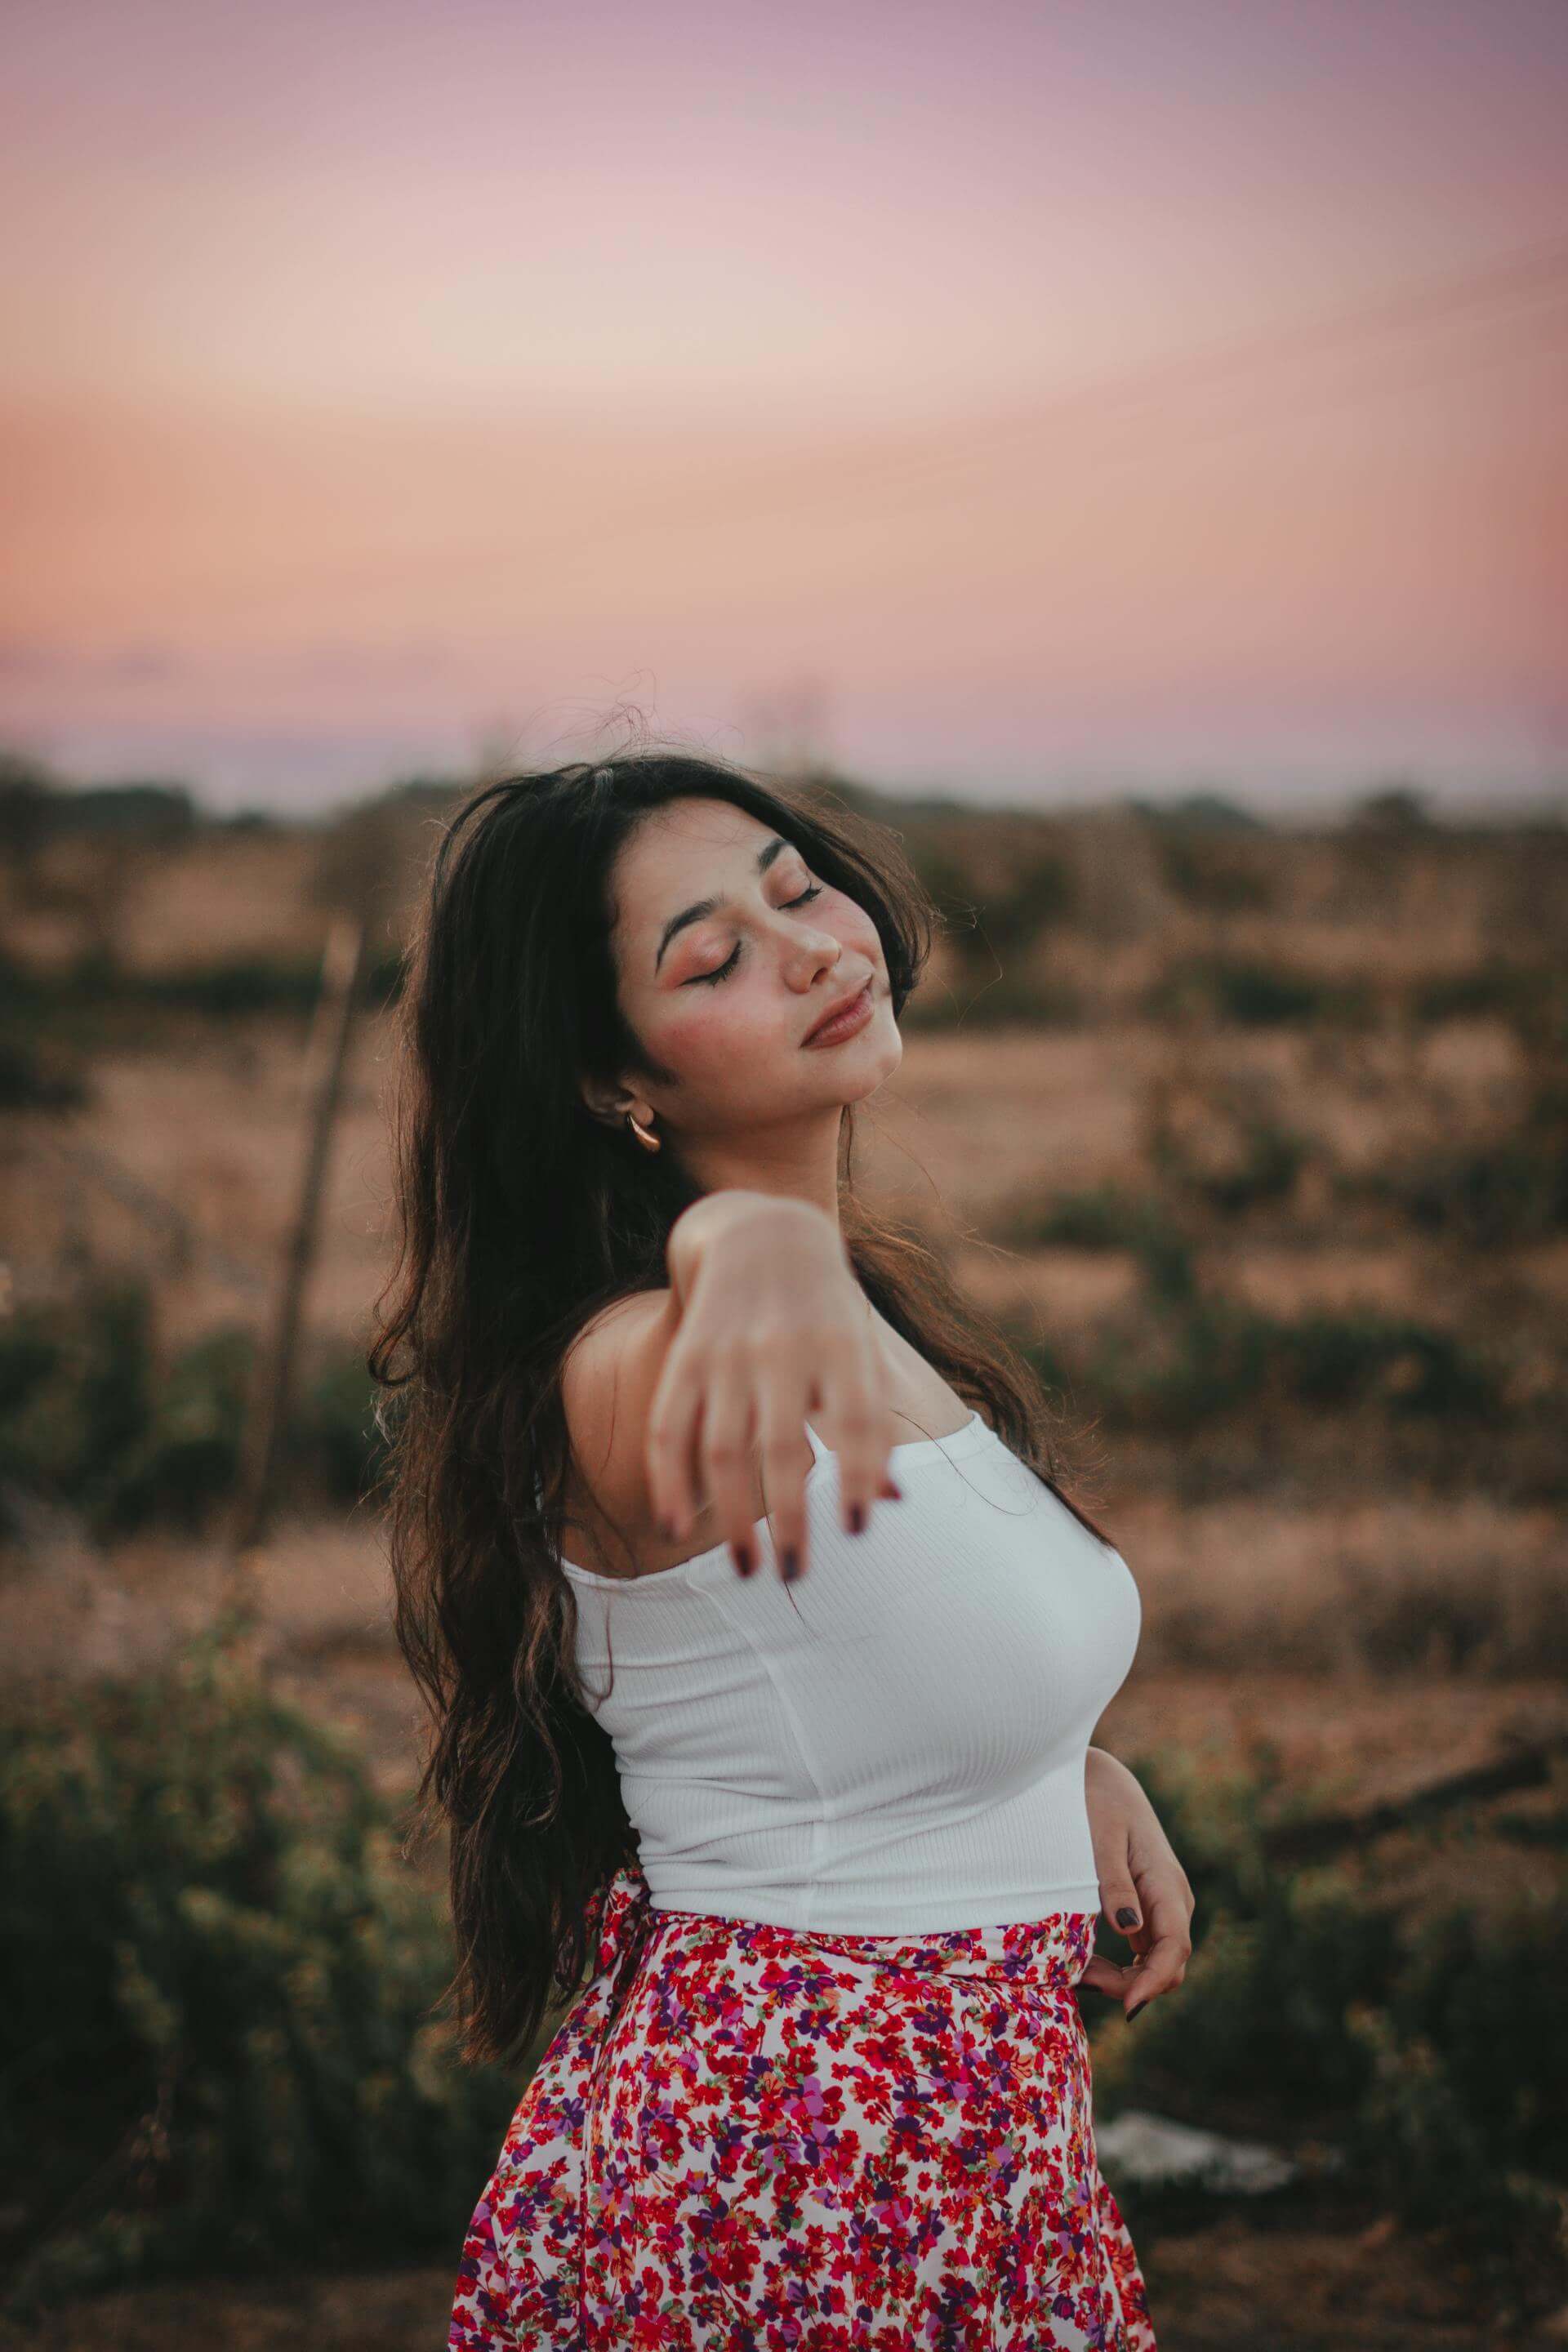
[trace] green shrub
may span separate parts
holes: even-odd
[[[1162,877],[1173,895],[1193,907],[1218,914],[1259,911],[1275,904],[1279,888],[1278,877],[1263,867],[1250,842],[1190,825],[1173,824],[1155,832],[1155,846]]]
[[[1407,1928],[1376,1897],[1375,1871],[1351,1854],[1343,1865],[1293,1873],[1268,1863],[1266,1822],[1288,1818],[1278,1766],[1208,1780],[1192,1759],[1164,1749],[1137,1769],[1194,1887],[1194,1952],[1183,1987],[1151,2008],[1107,2056],[1118,2102],[1212,2124],[1217,2102],[1237,2130],[1289,2147],[1310,2141],[1336,2147],[1344,2162],[1339,2189],[1358,2209],[1392,2212],[1412,2230],[1430,2231],[1469,2267],[1491,2310],[1552,2310],[1568,2289],[1568,2014],[1542,1990],[1568,1974],[1568,1879],[1551,1898],[1513,1901],[1489,1915],[1454,1907]],[[1106,1931],[1104,1949],[1120,1958],[1125,1948]],[[1309,1791],[1288,1810],[1312,1810]]]
[[[128,986],[145,1003],[190,1010],[218,1019],[273,1010],[310,1011],[320,998],[321,980],[320,959],[289,961],[274,958],[253,957],[224,960],[168,973],[151,973],[115,982],[121,993]]]
[[[1026,950],[1047,929],[1070,916],[1079,898],[1071,869],[1060,856],[1047,850],[1026,858],[1010,878],[1006,890],[989,892],[980,911],[980,927],[992,949],[1000,958]]]
[[[108,1507],[122,1458],[145,1437],[152,1414],[151,1297],[143,1285],[109,1279],[67,1304],[29,1304],[0,1324],[0,1472],[7,1478],[72,1502],[92,1521]]]
[[[196,1528],[215,1499],[231,1491],[237,1472],[242,1421],[254,1342],[236,1327],[205,1335],[182,1350],[161,1373],[153,1359],[151,1296],[144,1284],[110,1278],[67,1304],[28,1307],[0,1326],[0,1474],[71,1505],[100,1541],[157,1519]]]
[[[230,1327],[204,1336],[181,1352],[158,1387],[142,1431],[119,1461],[96,1517],[101,1533],[117,1535],[155,1520],[194,1529],[204,1524],[210,1507],[233,1490],[237,1472],[255,1346],[249,1334]]]
[[[235,1487],[256,1371],[256,1336],[237,1324],[209,1330],[159,1365],[153,1345],[151,1293],[142,1283],[111,1278],[65,1302],[29,1306],[0,1322],[0,1479],[71,1504],[100,1541],[156,1523],[198,1529]],[[327,1352],[305,1376],[286,1431],[285,1454],[322,1499],[354,1502],[373,1491],[384,1448],[374,1421],[374,1393],[359,1350]]]
[[[933,900],[956,951],[966,964],[982,972],[994,969],[995,961],[1027,949],[1044,930],[1070,915],[1077,902],[1077,889],[1068,863],[1056,851],[1041,850],[1021,856],[1004,887],[990,887],[981,896],[967,865],[936,844],[922,847],[917,863],[921,879]]]
[[[111,1003],[117,1016],[169,1010],[225,1021],[263,1013],[308,1013],[321,997],[321,958],[256,955],[218,959],[171,971],[127,971],[100,950],[89,950],[60,971],[38,972],[0,954],[0,985],[13,1018],[26,1012],[31,1024],[58,1025],[63,1018],[101,1015]],[[376,955],[363,967],[356,997],[366,1005],[386,1006],[396,999],[404,981],[404,956],[398,950]]]
[[[0,1909],[9,1981],[0,2018],[0,2168],[13,2252],[26,2249],[8,2294],[14,2315],[133,2275],[253,2268],[291,2260],[397,2263],[453,2253],[519,2088],[501,2074],[456,2066],[432,2016],[451,1970],[445,1906],[400,1864],[384,1804],[348,1746],[276,1699],[214,1632],[159,1672],[33,1703],[0,1762]]]
[[[1472,1247],[1518,1244],[1548,1238],[1568,1227],[1568,1086],[1544,1082],[1534,1087],[1514,1130],[1480,1142],[1437,1146],[1363,1178],[1353,1190],[1393,1204],[1418,1229],[1451,1234]]]
[[[371,1381],[361,1350],[333,1351],[304,1388],[291,1420],[289,1437],[291,1454],[314,1475],[323,1493],[341,1502],[357,1502],[374,1491],[385,1457],[385,1444],[374,1419],[379,1393]]]
[[[1268,1116],[1255,1112],[1234,1117],[1226,1122],[1231,1146],[1228,1157],[1209,1162],[1194,1156],[1169,1129],[1156,1132],[1153,1148],[1155,1164],[1164,1181],[1202,1204],[1237,1216],[1256,1206],[1275,1205],[1289,1198],[1310,1154],[1304,1138]]]
[[[1291,1401],[1313,1408],[1342,1408],[1376,1400],[1394,1413],[1489,1414],[1500,1402],[1498,1382],[1490,1370],[1460,1337],[1407,1320],[1368,1312],[1358,1314],[1311,1314],[1294,1323],[1272,1327],[1281,1381]]]
[[[0,1034],[0,1110],[42,1109],[56,1110],[80,1108],[89,1098],[87,1074],[79,1062],[68,1056],[51,1042],[34,1035]]]
[[[1100,1408],[1110,1425],[1182,1434],[1240,1412],[1260,1395],[1268,1362],[1268,1328],[1261,1318],[1197,1293],[1190,1253],[1176,1244],[1146,1257],[1146,1293],[1137,1318],[1121,1318],[1100,1332],[1080,1384],[1085,1401]]]
[[[361,986],[366,1002],[381,1007],[389,1007],[400,998],[406,973],[406,961],[403,950],[393,950],[375,957],[366,963]]]
[[[1104,1182],[1095,1188],[1055,1194],[1042,1202],[1023,1201],[998,1220],[999,1236],[1016,1248],[1057,1246],[1089,1250],[1135,1249],[1144,1244],[1152,1232],[1164,1228],[1164,1212],[1153,1198],[1128,1194],[1113,1183]]]
[[[1568,1033],[1568,973],[1560,963],[1514,961],[1494,956],[1486,962],[1460,971],[1433,976],[1414,984],[1407,998],[1410,1015],[1417,1024],[1427,1024],[1465,1018],[1493,1018],[1506,1022],[1527,1048],[1560,1044]]]
[[[1364,981],[1336,982],[1248,958],[1208,957],[1176,963],[1146,992],[1144,1011],[1156,1019],[1199,1011],[1247,1028],[1303,1025],[1324,1020],[1360,1026],[1369,1020],[1374,1009],[1373,992]]]
[[[1077,1381],[1085,1402],[1101,1412],[1106,1425],[1181,1434],[1258,1410],[1288,1408],[1327,1414],[1371,1408],[1387,1416],[1493,1420],[1503,1407],[1502,1379],[1491,1361],[1457,1335],[1405,1319],[1364,1314],[1312,1314],[1293,1321],[1275,1318],[1201,1286],[1190,1247],[1175,1228],[1151,1224],[1137,1244],[1144,1278],[1137,1308],[1100,1328]]]

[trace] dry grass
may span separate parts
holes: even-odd
[[[978,1307],[1072,1365],[1091,1361],[1095,1334],[1139,1316],[1144,1271],[1133,1248],[1000,1248],[1008,1213],[1108,1185],[1181,1214],[1204,1289],[1279,1320],[1374,1313],[1511,1351],[1510,1402],[1522,1415],[1563,1390],[1568,1234],[1531,1233],[1483,1251],[1413,1223],[1381,1179],[1512,1134],[1546,1068],[1533,978],[1568,962],[1568,848],[1555,838],[1196,840],[1174,855],[1121,813],[942,825],[946,854],[972,857],[981,905],[1043,847],[1069,874],[1075,908],[1016,952],[1007,973],[1079,1004],[1079,1026],[1004,1025],[907,1026],[903,1066],[862,1114],[861,1181],[944,1248]],[[1568,1547],[1559,1511],[1522,1499],[1504,1430],[1459,1438],[1444,1495],[1385,1426],[1368,1417],[1286,1430],[1264,1457],[1226,1428],[1111,1448],[1103,1512],[1140,1584],[1144,1626],[1137,1664],[1095,1737],[1131,1762],[1164,1748],[1227,1764],[1267,1761],[1326,1803],[1379,1797],[1565,1722]],[[300,1020],[148,1016],[142,1039],[98,1053],[79,1114],[12,1116],[0,1140],[0,1222],[17,1297],[47,1295],[85,1263],[152,1276],[161,1343],[174,1349],[223,1321],[260,1322],[300,1170]],[[1482,2351],[1458,2283],[1368,2214],[1351,2227],[1266,2231],[1241,2215],[1144,2246],[1164,2352],[1268,2344],[1271,2352]],[[7,949],[45,971],[106,942],[139,974],[247,954],[307,964],[324,934],[321,844],[289,837],[199,842],[154,858],[66,843],[44,863],[34,898],[0,873]],[[286,1518],[256,1562],[265,1643],[284,1688],[360,1738],[389,1793],[410,1790],[423,1729],[418,1699],[392,1641],[384,1559],[369,1518]],[[211,1612],[220,1586],[216,1544],[148,1536],[100,1556],[42,1517],[0,1565],[0,1660],[13,1683],[153,1661]],[[142,2290],[51,2321],[51,2352],[110,2341],[154,2352],[196,2341],[398,2352],[433,2340],[450,2303],[445,2271],[400,2277]],[[312,1338],[359,1339],[387,1261],[386,1023],[367,1014],[354,1037],[306,1320]],[[1481,1832],[1472,1839],[1388,1838],[1376,1850],[1379,1897],[1409,1905],[1501,1900],[1547,1885],[1545,1849]],[[1173,972],[1225,961],[1360,991],[1366,1016],[1226,1023],[1189,996],[1152,1012]],[[1218,1199],[1258,1126],[1300,1139],[1300,1163],[1273,1193],[1227,1208]],[[953,937],[933,957],[927,1003],[973,998],[991,966]],[[89,1145],[177,1213],[174,1228],[61,1156],[59,1139]],[[1438,1020],[1417,999],[1434,982],[1472,1008]],[[1539,1805],[1563,1811],[1562,1775]],[[31,2340],[0,2329],[0,2352]]]
[[[1563,1672],[1568,1665],[1568,1538],[1559,1515],[1544,1507],[1514,1508],[1478,1496],[1443,1505],[1409,1499],[1358,1500],[1300,1509],[1243,1500],[1177,1507],[1163,1498],[1130,1498],[1115,1515],[1119,1544],[1138,1579],[1146,1613],[1140,1659],[1144,1669],[1244,1665],[1249,1673],[1309,1673],[1329,1677],[1368,1670],[1386,1675],[1459,1671],[1491,1678]]]

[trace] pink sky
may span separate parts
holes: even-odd
[[[1568,778],[1568,17],[1559,0],[1507,0],[1469,13],[1427,0],[1034,7],[571,5],[338,1],[233,13],[172,0],[14,10],[0,108],[8,555],[0,615],[0,737],[79,773],[176,773],[215,803],[307,806],[503,744],[520,760],[594,751],[622,698],[681,740],[763,761],[793,732],[872,782],[1011,800],[1214,783],[1262,800],[1342,794],[1397,768],[1457,796],[1538,794]]]

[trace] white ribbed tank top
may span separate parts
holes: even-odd
[[[815,1460],[806,1480],[807,1573],[787,1587],[778,1576],[767,1519],[752,1529],[758,1568],[742,1580],[724,1541],[674,1567],[627,1580],[561,1561],[577,1599],[576,1654],[588,1705],[613,1741],[621,1789],[654,1906],[837,1933],[915,1933],[1031,1919],[1055,1911],[1100,1908],[1085,1793],[1085,1753],[1097,1721],[1130,1670],[1142,1628],[1140,1594],[1121,1554],[1095,1538],[976,1412],[956,1433],[893,1446],[887,1458],[904,1499],[877,1501],[865,1533],[852,1537],[839,1524],[837,1459],[806,1423]]]

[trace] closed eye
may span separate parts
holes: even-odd
[[[682,985],[714,984],[728,978],[737,967],[741,957],[741,943],[738,940],[733,949],[724,963],[711,972],[695,975]],[[822,894],[822,886],[812,885],[795,900],[783,903],[785,910],[805,905]]]

